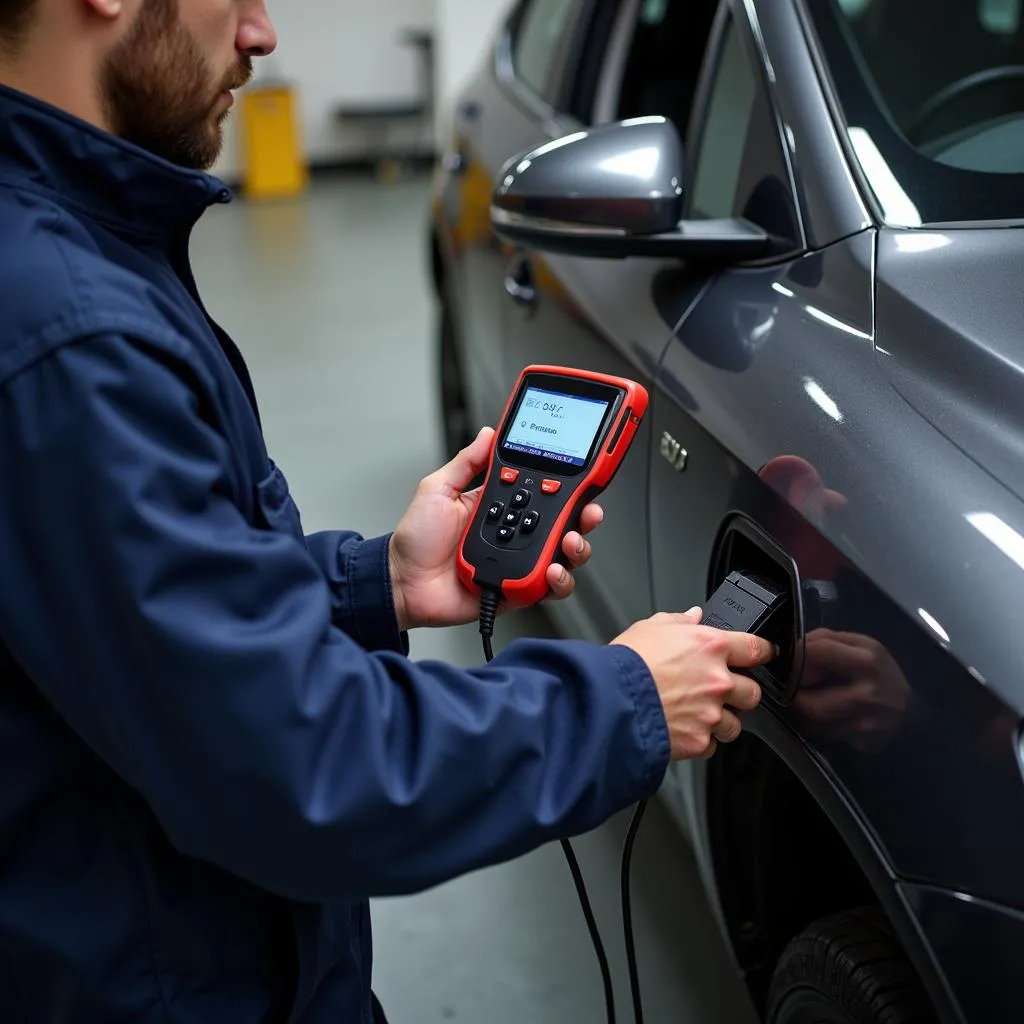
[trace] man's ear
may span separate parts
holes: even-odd
[[[122,12],[124,5],[124,0],[84,0],[84,3],[97,15],[102,18],[112,20],[118,17]]]

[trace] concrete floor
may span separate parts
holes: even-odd
[[[258,392],[271,453],[287,475],[309,531],[341,527],[374,536],[394,528],[420,478],[439,464],[431,352],[433,315],[425,263],[426,184],[420,179],[386,187],[358,177],[319,182],[300,200],[264,205],[237,203],[210,211],[194,235],[193,260],[207,306],[246,352]],[[457,1020],[498,1024],[579,1024],[604,1020],[600,978],[566,865],[556,844],[511,864],[464,878],[413,898],[377,901],[375,908],[375,987],[393,1024]],[[749,1024],[755,1019],[712,922],[689,849],[659,804],[646,817],[634,858],[634,912],[647,1019],[652,1024]],[[620,1021],[631,1020],[618,905],[618,861],[626,820],[622,816],[576,843],[617,979]],[[412,656],[472,665],[481,659],[475,628],[414,633]],[[495,648],[518,634],[549,633],[543,617],[526,612],[500,623]]]

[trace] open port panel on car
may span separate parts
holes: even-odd
[[[780,654],[776,660],[751,672],[767,694],[780,704],[789,704],[798,689],[803,671],[804,645],[804,623],[799,572],[795,561],[767,532],[742,513],[732,513],[724,522],[717,537],[708,577],[707,592],[709,598],[734,571],[749,577],[767,580],[786,593],[788,599],[773,618],[765,637],[779,646]]]

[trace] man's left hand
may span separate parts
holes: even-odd
[[[400,629],[460,625],[475,621],[479,614],[479,600],[463,584],[456,573],[456,554],[464,532],[476,506],[480,491],[463,492],[473,479],[488,466],[494,431],[485,427],[472,444],[458,454],[449,464],[422,480],[410,506],[391,539],[389,557],[395,606]],[[563,552],[573,569],[585,565],[592,553],[590,542],[583,537],[603,521],[603,510],[596,504],[589,504],[582,511],[580,532],[569,532],[563,540]],[[551,599],[564,599],[572,593],[575,585],[572,572],[555,563],[546,570]]]

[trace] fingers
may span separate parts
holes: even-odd
[[[702,618],[703,612],[701,607],[697,606],[683,613],[665,612],[656,613],[651,620],[652,622],[679,625],[694,625],[699,624]]]
[[[572,568],[578,568],[586,564],[592,556],[592,545],[583,535],[594,531],[603,520],[604,516],[603,508],[596,504],[588,504],[581,513],[580,530],[569,532],[564,538],[562,544],[562,551],[570,563]]]
[[[725,645],[726,661],[729,666],[735,668],[750,668],[766,664],[775,659],[777,652],[775,646],[765,639],[749,634],[715,630],[721,639],[717,641]]]
[[[495,432],[491,427],[484,427],[470,445],[463,449],[448,463],[427,479],[433,485],[440,485],[460,492],[464,490],[475,477],[485,469],[488,463]]]
[[[590,533],[594,530],[603,522],[604,516],[604,511],[600,505],[594,503],[586,506],[582,512],[580,522],[580,531],[584,534]]]
[[[712,738],[721,743],[729,744],[738,739],[742,732],[742,725],[737,715],[725,708],[720,722],[712,731]]]
[[[712,737],[708,746],[704,752],[700,754],[698,759],[705,760],[710,760],[717,753],[718,745],[718,741],[713,737]]]
[[[762,690],[758,683],[749,677],[733,674],[733,686],[731,694],[724,703],[741,711],[752,711],[758,707],[762,698]]]
[[[716,753],[719,744],[730,744],[739,739],[743,732],[743,726],[738,711],[752,711],[761,700],[761,689],[751,680],[738,677],[735,692],[736,696],[716,714],[717,721],[711,728],[707,738],[707,747],[701,752],[697,754],[698,758],[709,759]]]
[[[563,538],[562,550],[574,568],[584,566],[592,555],[592,545],[580,533],[570,532]]]
[[[553,564],[548,567],[546,578],[551,591],[551,598],[557,600],[565,599],[571,595],[575,588],[575,581],[571,573],[564,566]]]
[[[717,751],[719,744],[730,744],[739,739],[743,732],[743,726],[737,711],[730,707],[722,707],[713,714],[714,724],[705,732],[692,736],[681,749],[685,751],[683,757],[687,759],[711,759]]]
[[[484,488],[482,486],[469,491],[463,492],[463,497],[470,508],[475,507],[483,492]]]
[[[583,535],[593,531],[603,521],[604,515],[603,509],[598,505],[593,503],[586,506],[581,515],[580,530],[567,532],[562,542],[562,552],[569,564],[569,570],[562,566],[553,564],[547,571],[547,580],[555,600],[567,597],[574,591],[575,585],[571,570],[585,566],[592,556],[593,550],[591,543]]]

